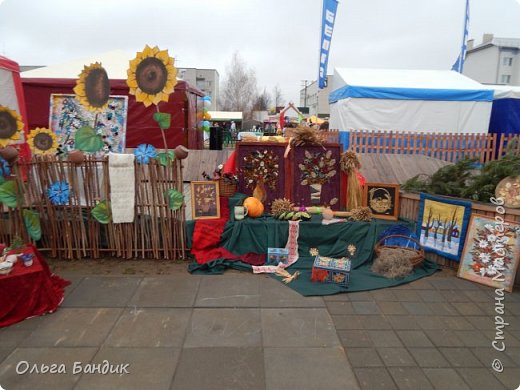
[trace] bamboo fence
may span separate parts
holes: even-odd
[[[16,175],[19,198],[24,200],[18,208],[5,210],[0,221],[0,241],[9,243],[15,235],[30,241],[23,224],[23,209],[30,209],[39,213],[42,232],[42,236],[38,243],[39,250],[48,252],[48,256],[68,259],[95,258],[106,256],[125,258],[185,259],[185,223],[184,204],[179,210],[173,211],[169,208],[166,191],[171,188],[183,193],[182,167],[180,160],[174,160],[170,166],[166,167],[153,160],[147,165],[135,164],[135,222],[115,224],[110,222],[104,226],[91,216],[91,211],[99,201],[106,200],[110,201],[110,188],[108,159],[96,159],[88,156],[82,164],[77,164],[51,156],[40,156],[15,167],[23,173]],[[67,181],[70,189],[70,199],[67,205],[52,205],[46,193],[47,188],[56,181]]]

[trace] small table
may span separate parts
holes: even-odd
[[[41,254],[34,246],[30,245],[23,250],[23,253],[30,253],[34,254],[33,263],[30,267],[25,267],[22,261],[18,260],[15,264],[12,271],[7,275],[0,275],[0,295],[1,299],[0,312],[0,327],[4,327],[21,321],[27,318],[54,312],[59,306],[63,300],[64,296],[64,289],[70,282],[52,274],[47,264]]]

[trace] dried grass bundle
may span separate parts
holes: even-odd
[[[361,166],[360,162],[355,152],[354,152],[350,150],[348,151],[343,153],[341,157],[340,165],[343,172],[347,174],[352,171],[358,170],[362,167]]]
[[[308,145],[321,145],[323,142],[321,135],[318,131],[312,128],[305,126],[299,126],[292,130],[293,138],[292,136],[291,145],[292,147]]]
[[[351,220],[355,221],[370,222],[373,218],[371,210],[369,207],[358,207],[351,210],[351,217],[350,215]]]
[[[372,271],[385,277],[391,279],[404,277],[410,274],[413,270],[413,266],[410,259],[415,256],[414,252],[406,249],[396,248],[383,248],[380,253],[379,257],[374,260],[372,267]]]

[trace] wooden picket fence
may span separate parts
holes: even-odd
[[[23,209],[29,209],[39,214],[41,223],[42,236],[38,243],[39,250],[47,252],[48,256],[68,259],[97,258],[104,256],[127,258],[185,259],[185,219],[184,206],[173,212],[169,207],[165,192],[172,188],[183,193],[182,167],[180,161],[176,160],[168,167],[160,165],[155,159],[147,165],[135,164],[135,218],[133,223],[101,224],[91,214],[91,210],[102,200],[110,200],[110,187],[108,159],[97,159],[89,157],[80,165],[50,156],[38,157],[15,168],[20,172],[16,176],[21,207],[5,210],[0,221],[0,242],[10,242],[14,236],[21,236],[27,243],[29,239],[23,221]],[[69,184],[70,196],[68,204],[59,206],[51,204],[46,192],[49,185],[57,181],[65,181]],[[25,174],[26,180],[21,179]]]
[[[362,130],[349,132],[349,147],[357,153],[407,154],[420,154],[450,162],[456,162],[466,157],[475,158],[482,162],[500,159],[505,155],[508,144],[514,141],[512,149],[515,153],[520,153],[520,135],[502,134],[438,133],[382,131],[372,131]],[[339,133],[335,131],[330,131],[332,137]]]

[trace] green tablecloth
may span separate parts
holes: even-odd
[[[299,278],[287,285],[303,295],[328,295],[343,292],[361,291],[389,287],[409,282],[433,274],[439,268],[434,262],[426,261],[420,267],[416,267],[413,274],[401,279],[388,279],[373,273],[370,270],[373,252],[373,248],[380,233],[397,222],[377,220],[370,222],[345,222],[327,225],[323,225],[321,216],[313,216],[311,221],[300,222],[298,244],[300,257],[298,261],[286,270],[292,273],[298,270],[302,273]],[[249,253],[267,253],[267,247],[285,247],[288,237],[288,222],[276,220],[268,216],[255,219],[246,218],[242,221],[228,221],[221,236],[221,245],[231,252],[238,255]],[[333,284],[315,283],[310,280],[311,271],[314,258],[309,253],[309,248],[318,248],[320,255],[332,257],[341,257],[346,255],[347,246],[351,244],[357,247],[355,255],[352,259],[352,270],[350,276],[350,284],[348,289]],[[217,260],[201,265],[192,262],[189,267],[190,272],[199,273],[222,273],[227,267],[243,270],[252,270],[250,265],[237,261],[231,261],[224,259]],[[194,221],[188,221],[187,226],[188,247],[191,247],[191,238],[194,227]],[[241,199],[237,197],[230,200],[230,210]],[[401,220],[397,223],[407,224],[413,230],[413,222]]]

